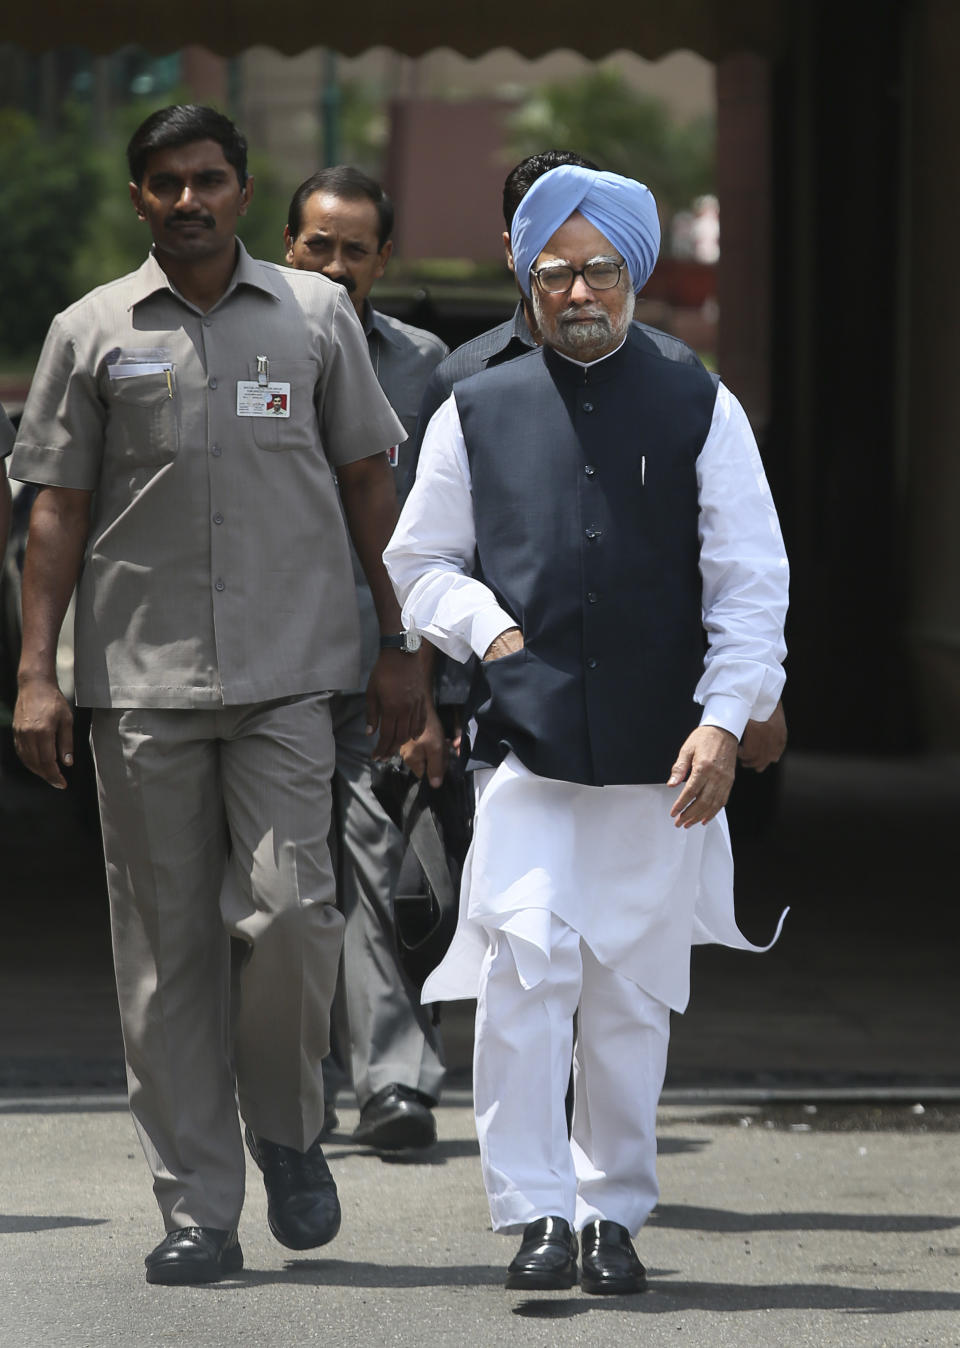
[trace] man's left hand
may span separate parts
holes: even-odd
[[[680,750],[667,783],[671,787],[685,783],[670,812],[678,827],[688,828],[697,822],[706,824],[718,814],[728,799],[735,775],[738,741],[732,733],[716,726],[700,726],[689,735]]]
[[[402,651],[389,649],[381,652],[372,672],[366,692],[367,733],[372,734],[379,728],[379,738],[372,755],[376,759],[387,758],[400,751],[402,745],[420,735],[424,728],[428,700],[420,661]]]
[[[439,788],[442,784],[450,752],[450,743],[446,738],[442,724],[433,705],[427,702],[425,727],[420,735],[402,745],[400,753],[406,766],[420,779],[426,774],[431,787]]]

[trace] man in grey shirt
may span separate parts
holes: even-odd
[[[4,554],[10,525],[11,495],[6,470],[6,459],[12,449],[14,441],[14,429],[4,409],[0,406],[0,563]]]
[[[141,269],[94,291],[54,319],[33,382],[13,456],[13,475],[42,485],[33,512],[23,580],[24,636],[14,728],[18,753],[33,771],[63,790],[62,764],[72,763],[71,712],[56,683],[54,652],[64,610],[77,579],[77,701],[90,707],[131,1107],[168,1235],[145,1259],[150,1283],[211,1282],[243,1266],[236,1230],[244,1193],[244,1158],[237,1097],[251,1154],[264,1173],[271,1231],[288,1248],[312,1248],[336,1236],[341,1208],[318,1139],[324,1121],[320,1061],[326,1054],[342,927],[327,844],[333,752],[329,689],[357,686],[359,630],[348,543],[333,476],[336,469],[348,526],[374,595],[382,632],[399,630],[399,611],[380,559],[396,515],[396,493],[386,451],[404,435],[371,370],[362,329],[342,290],[323,279],[251,259],[234,235],[252,195],[244,139],[230,121],[207,107],[166,107],[143,122],[128,146],[131,201],[155,243]],[[389,649],[378,660],[366,693],[367,727],[380,730],[375,753],[388,756],[424,726],[424,692],[417,662]]]
[[[328,1110],[343,1079],[352,1079],[362,1113],[353,1140],[388,1151],[427,1146],[437,1137],[432,1108],[439,1098],[444,1072],[438,1033],[397,959],[393,904],[404,841],[373,793],[370,745],[364,733],[364,697],[360,683],[355,691],[336,694],[333,703],[336,762],[334,785],[334,850],[339,902],[345,921],[342,969],[332,1015],[332,1053],[323,1066]],[[284,235],[289,265],[321,273],[345,288],[363,326],[375,375],[408,433],[413,436],[422,394],[430,374],[449,351],[439,337],[376,311],[368,300],[373,284],[382,276],[392,251],[393,206],[379,184],[355,167],[337,166],[319,171],[299,186],[293,196]],[[414,770],[438,783],[443,774],[445,746],[442,728],[431,704],[424,733],[403,751]],[[378,631],[371,593],[354,555],[362,633],[364,674],[377,658]],[[389,451],[399,485],[407,482],[413,439]],[[428,676],[434,651],[425,642],[415,656]]]

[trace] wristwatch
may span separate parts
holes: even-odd
[[[406,654],[414,654],[419,650],[422,643],[419,633],[414,630],[394,634],[380,636],[380,649],[397,649]]]

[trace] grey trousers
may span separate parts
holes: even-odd
[[[372,793],[370,755],[373,740],[365,734],[365,699],[363,694],[337,694],[331,699],[336,750],[332,849],[336,860],[338,899],[345,921],[342,966],[332,1017],[332,1055],[323,1066],[328,1099],[334,1098],[337,1087],[351,1079],[361,1108],[373,1094],[394,1082],[409,1086],[436,1100],[441,1092],[444,1069],[439,1033],[399,965],[396,954],[393,915],[393,896],[403,852],[402,837]]]
[[[324,1121],[321,1063],[329,1048],[329,1008],[335,986],[342,930],[327,842],[333,757],[329,695],[317,694],[265,704],[206,710],[95,710],[91,733],[98,777],[117,983],[132,1114],[153,1176],[155,1193],[168,1230],[193,1224],[231,1230],[237,1223],[244,1195],[244,1153],[236,1105],[255,1133],[303,1151],[314,1141]]]

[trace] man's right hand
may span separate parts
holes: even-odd
[[[524,639],[520,627],[511,627],[499,634],[490,644],[482,658],[482,663],[488,663],[521,650],[524,645]]]
[[[67,783],[60,770],[60,763],[69,768],[73,763],[73,715],[70,705],[64,697],[55,680],[33,678],[21,684],[13,719],[14,747],[25,766],[57,789],[66,789]]]

